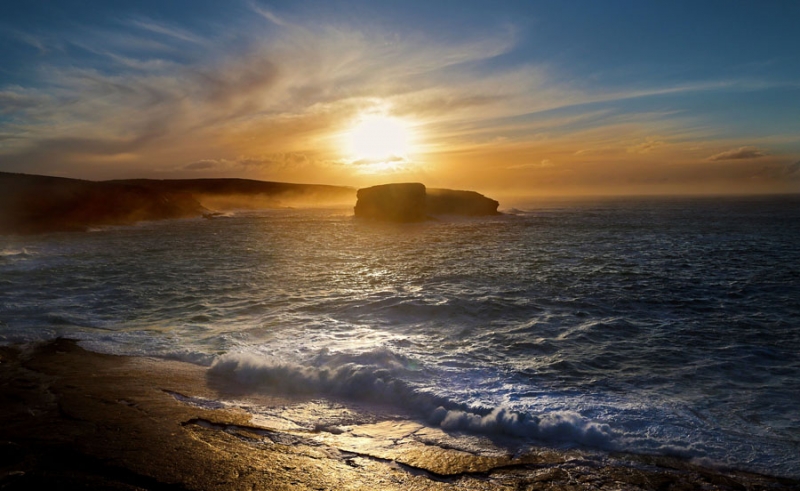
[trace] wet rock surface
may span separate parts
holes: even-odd
[[[465,435],[451,434],[399,415],[337,401],[290,398],[269,394],[247,399],[233,387],[222,393],[210,383],[205,368],[178,362],[87,353],[70,341],[61,340],[26,349],[0,348],[0,479],[0,489],[168,489],[479,489],[798,489],[798,482],[745,473],[713,471],[671,458],[628,455],[613,456],[575,451],[564,452]]]

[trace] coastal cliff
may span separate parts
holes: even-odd
[[[106,182],[139,186],[162,193],[189,193],[206,208],[219,211],[237,209],[265,209],[292,206],[322,206],[351,204],[355,196],[355,189],[350,187],[314,184],[302,184],[232,178],[216,179],[172,179],[166,180],[138,179],[111,181]]]
[[[323,206],[351,204],[356,197],[355,217],[396,222],[419,222],[441,215],[484,216],[497,214],[498,202],[476,192],[429,188],[420,183],[395,183],[360,189],[338,186],[286,183],[239,179],[204,179],[170,180],[135,179],[130,180],[96,181],[0,172],[0,234],[31,234],[68,231],[84,231],[94,227],[133,224],[137,222],[205,216],[214,216],[214,212],[241,209],[265,209],[292,206]]]
[[[142,221],[197,217],[210,212],[237,209],[260,209],[302,205],[351,204],[356,190],[348,187],[284,183],[239,179],[155,180],[145,179],[106,181],[96,181],[0,172],[0,234],[30,234],[65,231],[84,231],[93,227],[115,225],[127,225]]]
[[[499,203],[476,192],[434,188],[428,189],[421,183],[394,183],[359,189],[357,193],[358,200],[354,209],[355,217],[396,222],[416,222],[426,220],[436,215],[451,215],[478,216],[497,215]]]
[[[122,183],[96,182],[55,177],[0,173],[0,233],[30,234],[63,231],[80,231],[99,226],[132,224],[141,221],[197,216],[206,210],[191,194],[179,192],[160,192],[140,186]]]

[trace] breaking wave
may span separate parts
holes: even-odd
[[[564,411],[539,414],[529,414],[502,407],[475,407],[420,389],[407,380],[420,374],[412,360],[386,349],[379,349],[355,355],[339,353],[332,355],[325,352],[315,358],[311,366],[282,362],[250,353],[228,353],[218,358],[209,370],[211,375],[223,377],[252,390],[279,391],[292,394],[317,394],[358,401],[390,405],[404,409],[447,431],[459,431],[496,436],[507,436],[561,444],[577,444],[605,449],[613,449],[615,433],[609,425],[589,420],[576,412]]]

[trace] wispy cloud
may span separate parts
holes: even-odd
[[[505,167],[505,169],[510,170],[538,169],[545,169],[555,167],[556,165],[552,160],[548,159],[544,159],[537,162],[531,162],[513,165]]]
[[[651,139],[647,139],[646,141],[630,147],[627,149],[629,153],[633,153],[642,154],[649,153],[667,144],[664,141]]]
[[[301,151],[326,139],[326,135],[363,110],[376,106],[396,107],[400,97],[436,84],[435,79],[446,67],[491,57],[509,48],[508,40],[496,39],[458,44],[433,44],[422,38],[387,43],[379,34],[332,28],[313,29],[277,23],[283,34],[265,39],[255,35],[246,49],[232,53],[230,45],[209,46],[206,56],[196,61],[141,60],[127,55],[128,49],[116,50],[113,43],[94,51],[116,64],[137,70],[120,75],[87,61],[70,66],[41,66],[43,86],[23,92],[7,89],[0,92],[6,110],[16,111],[20,120],[15,126],[1,123],[3,131],[19,137],[13,148],[0,149],[0,159],[9,162],[57,161],[75,163],[75,154],[130,152],[134,147],[144,154],[155,152],[159,147],[166,155],[180,148],[191,153],[222,151],[239,146],[258,152],[272,144],[277,151]],[[205,39],[191,31],[138,17],[128,23],[135,29],[121,34],[135,44],[139,35],[144,43],[152,33],[185,42],[203,44]],[[478,105],[497,97],[478,95],[463,105]],[[45,98],[50,102],[46,106],[35,103]],[[75,45],[92,45],[75,38]],[[193,162],[205,162],[201,154]]]
[[[109,176],[156,173],[175,175],[232,175],[302,180],[310,174],[319,182],[349,179],[373,169],[395,172],[446,173],[511,186],[520,185],[519,174],[533,178],[528,182],[562,184],[580,174],[586,183],[598,178],[657,180],[658,169],[691,174],[689,165],[677,171],[671,166],[690,163],[719,172],[709,161],[755,159],[768,155],[762,148],[778,148],[764,139],[749,139],[750,146],[719,152],[734,145],[699,116],[671,107],[664,101],[690,94],[760,89],[759,83],[740,80],[704,80],[656,84],[590,86],[557,65],[529,59],[512,63],[525,36],[502,24],[470,36],[439,36],[431,32],[372,28],[370,23],[333,22],[276,11],[250,0],[242,0],[247,15],[220,24],[167,22],[144,16],[123,17],[109,25],[49,33],[46,41],[33,35],[25,42],[38,49],[67,46],[59,59],[41,56],[35,84],[0,87],[0,168]],[[420,134],[417,155],[380,162],[353,161],[344,157],[338,143],[350,124],[365,113],[382,113],[407,120]]]
[[[248,1],[248,6],[255,12],[262,17],[272,23],[278,26],[286,26],[289,24],[271,11],[265,8],[254,1]]]
[[[27,32],[24,32],[14,28],[9,27],[4,29],[10,36],[36,49],[41,56],[51,51],[52,47],[50,44],[50,40],[45,36],[39,34],[35,34]]]
[[[754,146],[745,146],[726,151],[713,155],[707,158],[708,161],[737,160],[754,159],[763,157],[768,154]]]
[[[141,17],[139,18],[133,18],[128,21],[129,25],[151,33],[160,35],[186,42],[196,44],[203,45],[207,44],[207,40],[200,36],[179,27],[157,22],[151,19]]]
[[[378,164],[397,164],[410,162],[408,158],[403,156],[392,155],[384,158],[364,158],[352,161],[346,161],[346,165],[366,166]]]
[[[44,103],[46,99],[44,96],[37,94],[32,94],[21,88],[17,87],[8,90],[0,91],[0,114],[8,114],[15,113],[31,109]]]
[[[211,171],[219,172],[224,171],[229,172],[233,172],[268,166],[279,162],[285,160],[285,157],[279,155],[278,160],[274,158],[238,156],[240,157],[233,159],[218,158],[220,159],[204,159],[196,161],[171,169],[165,169],[168,171],[198,171],[202,172]]]

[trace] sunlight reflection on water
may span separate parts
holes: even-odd
[[[107,352],[170,356],[206,364],[225,352],[245,352],[310,366],[331,354],[346,353],[350,361],[383,371],[380,360],[363,357],[387,349],[420,368],[387,373],[417,390],[456,402],[485,407],[502,406],[527,412],[576,411],[585,417],[610,422],[641,450],[654,451],[693,439],[682,452],[800,475],[790,456],[800,444],[800,426],[797,420],[800,338],[800,248],[800,209],[796,201],[621,201],[535,208],[512,216],[449,220],[399,226],[356,221],[344,210],[271,210],[215,219],[151,223],[97,232],[8,239],[0,263],[0,337],[8,342],[64,335],[83,338],[87,346]]]

